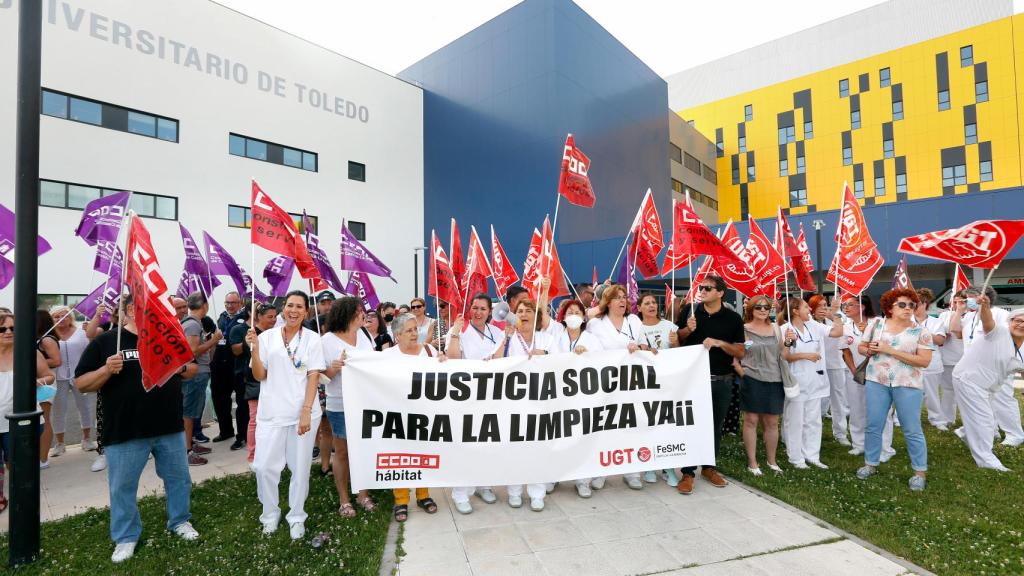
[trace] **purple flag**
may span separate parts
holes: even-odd
[[[294,259],[286,256],[279,256],[269,260],[263,271],[263,278],[267,280],[271,287],[270,296],[281,297],[285,295],[288,291],[295,266]]]
[[[638,287],[635,276],[635,266],[632,254],[627,250],[626,259],[623,263],[618,273],[617,282],[625,287],[630,306],[629,312],[634,314],[638,312],[637,304],[638,298]]]
[[[97,251],[93,269],[111,277],[120,277],[122,273],[123,257],[123,252],[114,242],[103,240],[96,243]],[[111,261],[113,255],[113,263]]]
[[[80,223],[74,233],[83,239],[88,245],[93,246],[100,241],[110,241],[116,243],[121,224],[125,214],[130,195],[130,192],[119,192],[90,201],[84,209]]]
[[[73,307],[89,319],[94,316],[98,307],[102,304],[113,310],[117,307],[120,295],[120,276],[112,276],[102,283]],[[104,314],[100,321],[105,322],[109,320],[109,314]]]
[[[252,279],[227,251],[211,236],[205,230],[203,234],[206,251],[206,258],[211,274],[215,277],[228,275],[234,283],[237,291],[244,297],[253,297],[256,302],[266,302],[269,298],[255,286],[255,295],[253,295],[253,283]]]
[[[376,309],[380,302],[375,292],[375,290],[368,276],[358,271],[350,275],[349,282],[344,292],[348,294],[358,296],[363,303],[364,309],[367,311]]]
[[[0,255],[0,289],[5,288],[11,281],[14,277],[14,264],[9,261]]]
[[[0,257],[7,256],[13,256],[15,244],[15,214],[0,203]],[[37,241],[37,256],[40,256],[51,249],[51,245],[40,235]]]
[[[179,227],[182,239],[185,254],[184,273],[198,279],[199,284],[202,288],[202,292],[208,297],[212,295],[215,288],[220,285],[219,280],[213,277],[207,265],[207,263],[190,233],[183,225],[179,223]],[[193,292],[199,291],[198,285]]]
[[[344,291],[340,280],[335,271],[332,267],[327,255],[320,247],[318,236],[311,231],[310,222],[304,210],[303,212],[303,219],[305,231],[306,245],[308,251],[311,256],[320,276],[320,278],[336,291],[340,292]]]
[[[341,262],[340,269],[366,273],[390,278],[397,283],[392,276],[392,271],[360,243],[343,223],[341,234]]]

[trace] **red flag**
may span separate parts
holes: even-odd
[[[897,266],[895,271],[891,289],[902,289],[907,288],[913,290],[914,288],[908,274],[905,255],[904,255]]]
[[[598,273],[596,265],[593,265],[593,270],[592,285],[595,291],[598,284]]]
[[[540,257],[538,257],[541,268],[541,277],[551,279],[548,293],[549,301],[560,296],[565,296],[571,294],[566,283],[553,237],[553,231],[549,219],[545,218],[543,228]],[[540,294],[539,285],[535,285],[531,290],[531,294],[534,299],[538,299]]]
[[[138,359],[143,375],[143,387],[147,392],[165,383],[184,365],[193,360],[194,356],[170,302],[168,288],[160,272],[159,263],[151,242],[150,235],[140,217],[132,216],[126,249],[127,257],[126,281],[133,298],[133,306],[138,337]]]
[[[595,196],[588,176],[590,161],[585,154],[576,147],[572,134],[568,134],[564,147],[559,182],[559,193],[567,199],[571,204],[591,208],[595,202]]]
[[[970,282],[968,279],[961,266],[958,263],[955,268],[953,287],[953,294],[970,287]]]
[[[708,255],[698,269],[688,290],[684,302],[688,304],[692,303],[698,291],[698,287],[710,273],[714,264],[714,258]]]
[[[733,252],[739,262],[733,261],[724,261],[716,262],[714,269],[726,282],[729,286],[748,297],[761,293],[761,285],[754,270],[749,264],[749,256],[739,235],[731,219],[730,219],[723,234],[722,241],[727,248]]]
[[[650,189],[648,189],[633,225],[633,239],[628,249],[636,256],[634,265],[646,279],[659,275],[657,257],[664,245],[662,225]]]
[[[674,298],[674,294],[669,284],[667,282],[665,285],[665,317],[672,319],[674,311],[672,307],[672,302]]]
[[[900,243],[897,251],[984,269],[996,268],[1024,233],[1024,220],[979,220],[958,228],[933,232],[904,238]]]
[[[479,293],[487,293],[487,278],[492,275],[492,271],[474,226],[471,226],[471,235],[466,270],[461,280],[461,289],[465,300],[469,300]],[[465,315],[468,321],[468,308]]]
[[[437,236],[436,231],[432,231],[432,237],[431,248],[432,252],[428,290],[428,295],[432,295],[441,300],[448,302],[456,310],[463,308],[463,300],[449,260]]]
[[[800,289],[805,291],[814,292],[818,290],[812,274],[815,269],[810,255],[804,231],[801,223],[799,229],[799,235],[796,240],[796,245],[801,255],[791,257],[797,283]]]
[[[505,252],[497,237],[492,224],[491,229],[491,242],[492,276],[499,296],[503,296],[507,288],[519,280],[519,276],[509,261]]]
[[[735,254],[724,245],[721,241],[703,222],[688,202],[675,202],[673,214],[673,232],[672,241],[661,270],[662,275],[688,264],[697,255],[706,255],[713,256],[721,260],[732,261],[741,266],[744,264]]]
[[[251,199],[251,242],[279,254],[293,258],[301,276],[305,278],[316,278],[320,275],[291,216],[277,205],[259,186],[253,179]]]
[[[461,244],[461,238],[458,226],[455,218],[451,218],[450,237],[450,258],[452,270],[456,278],[460,279],[464,277],[466,267]]]
[[[777,216],[774,243],[776,250],[785,257],[799,257],[801,253],[794,238],[786,217],[779,206]]]
[[[542,248],[542,237],[540,232],[535,227],[531,240],[527,255],[524,264],[524,270],[522,278],[522,286],[533,294],[540,277],[539,258]]]
[[[884,263],[883,259],[871,237],[861,208],[848,185],[844,182],[844,201],[840,213],[837,229],[837,238],[838,248],[827,275],[828,280],[836,283],[837,287],[843,291],[858,296],[869,286],[874,276]]]
[[[746,248],[750,264],[753,268],[757,278],[763,288],[765,295],[769,291],[774,292],[774,283],[786,274],[785,262],[783,258],[775,248],[768,240],[766,236],[753,217],[749,217],[749,235]]]

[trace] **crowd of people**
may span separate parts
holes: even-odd
[[[477,293],[468,303],[468,321],[439,301],[437,318],[428,317],[424,298],[399,306],[387,301],[368,311],[356,297],[291,291],[279,305],[260,304],[251,310],[236,291],[227,294],[218,318],[210,318],[210,304],[201,292],[172,303],[195,358],[164,385],[150,392],[143,391],[131,297],[119,311],[100,310],[81,327],[67,308],[57,307],[36,316],[38,401],[42,410],[40,468],[64,453],[67,409],[72,398],[80,415],[83,450],[98,451],[91,470],[108,470],[115,563],[131,558],[142,529],[136,502],[139,476],[150,457],[167,490],[167,529],[189,541],[199,536],[190,521],[190,466],[206,466],[210,442],[231,442],[230,450],[245,450],[256,481],[264,534],[274,534],[280,523],[279,482],[284,467],[290,469],[286,521],[291,538],[303,539],[312,462],[319,457],[321,475],[333,475],[341,517],[352,518],[377,507],[368,491],[350,491],[343,378],[349,353],[409,354],[446,361],[618,350],[653,352],[679,346],[704,346],[708,351],[716,461],[724,432],[741,430],[749,475],[764,475],[757,458],[760,428],[766,467],[774,474],[786,473],[777,456],[781,436],[790,469],[830,468],[821,458],[823,419],[830,416],[833,439],[865,459],[855,476],[866,481],[891,457],[894,426],[903,433],[913,474],[908,482],[910,490],[925,490],[928,461],[921,414],[934,429],[948,433],[959,412],[963,427],[956,429],[979,467],[1007,471],[992,450],[1001,430],[1004,444],[1018,447],[1024,440],[1019,405],[1013,395],[1013,373],[1024,369],[1024,309],[1011,312],[993,307],[995,291],[970,288],[955,294],[949,309],[936,318],[928,315],[931,290],[892,289],[880,297],[880,317],[867,296],[829,302],[824,296],[747,299],[739,313],[723,300],[727,289],[724,279],[711,274],[695,286],[693,303],[677,302],[673,310],[661,310],[659,297],[645,293],[633,307],[622,285],[580,286],[575,295],[551,307],[543,295],[535,302],[522,286],[511,286],[503,296],[509,317],[498,319],[491,296]],[[635,491],[662,480],[684,495],[694,492],[697,473],[713,488],[729,484],[709,461],[700,466],[624,474],[621,481]],[[0,308],[0,412],[12,412],[13,314]],[[416,506],[431,514],[438,510],[427,485],[394,490],[394,519],[405,522],[414,489]],[[458,513],[472,514],[474,495],[486,505],[499,500],[491,486],[453,487],[452,498]],[[540,512],[556,482],[525,485],[530,508]],[[575,479],[572,484],[581,499],[604,487],[606,477]],[[204,436],[202,422],[209,388],[218,432],[212,439]],[[523,507],[524,485],[506,486],[508,506]],[[0,448],[7,463],[10,453],[7,420],[0,417]],[[8,505],[0,492],[0,512]]]

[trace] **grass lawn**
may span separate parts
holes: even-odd
[[[907,482],[912,473],[901,432],[896,428],[894,443],[897,455],[879,468],[879,474],[866,481],[857,480],[853,472],[863,464],[863,456],[850,456],[845,448],[832,440],[831,420],[825,419],[821,459],[831,470],[797,470],[788,466],[780,441],[779,461],[786,473],[776,477],[764,464],[763,444],[759,446],[759,461],[766,476],[755,478],[746,471],[746,457],[740,437],[728,436],[723,439],[722,470],[749,485],[786,502],[914,563],[942,575],[1007,575],[1024,573],[1024,447],[1010,448],[996,445],[995,453],[1013,473],[1002,473],[977,468],[965,444],[950,432],[940,432],[924,422],[929,464],[928,487],[923,493],[909,492]]]
[[[254,475],[246,474],[210,480],[192,488],[192,522],[201,535],[197,542],[185,542],[168,532],[163,497],[149,496],[140,501],[143,533],[134,558],[116,566],[109,561],[114,546],[109,537],[109,509],[97,509],[42,525],[40,559],[31,565],[15,570],[14,574],[90,575],[119,574],[138,576],[177,574],[191,576],[211,574],[254,575],[286,574],[290,575],[333,574],[377,576],[391,515],[392,501],[391,491],[376,491],[372,494],[379,507],[373,514],[360,513],[355,519],[343,519],[337,513],[337,497],[332,477],[321,478],[316,467],[310,481],[310,493],[305,506],[309,517],[306,523],[306,538],[293,544],[283,517],[278,531],[271,537],[263,537],[258,519],[261,509],[257,496]],[[330,541],[319,549],[313,549],[309,542],[319,531],[330,534]],[[281,506],[287,506],[287,470],[282,477]],[[0,540],[0,558],[7,559],[8,538],[5,533]]]

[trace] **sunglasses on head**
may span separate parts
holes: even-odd
[[[13,325],[8,327],[4,326],[0,326],[0,334],[3,334],[9,331],[12,333],[14,332],[14,327]]]
[[[709,292],[715,290],[716,290],[716,286],[702,285],[698,286],[699,291],[705,292]]]
[[[911,302],[906,302],[900,301],[895,303],[895,307],[896,306],[901,309],[914,309],[917,307],[917,303]]]
[[[411,309],[420,309],[424,307],[424,305],[420,304],[414,304],[409,307]]]
[[[771,305],[767,304],[757,304],[752,306],[753,309],[756,310],[770,311],[772,307]]]

